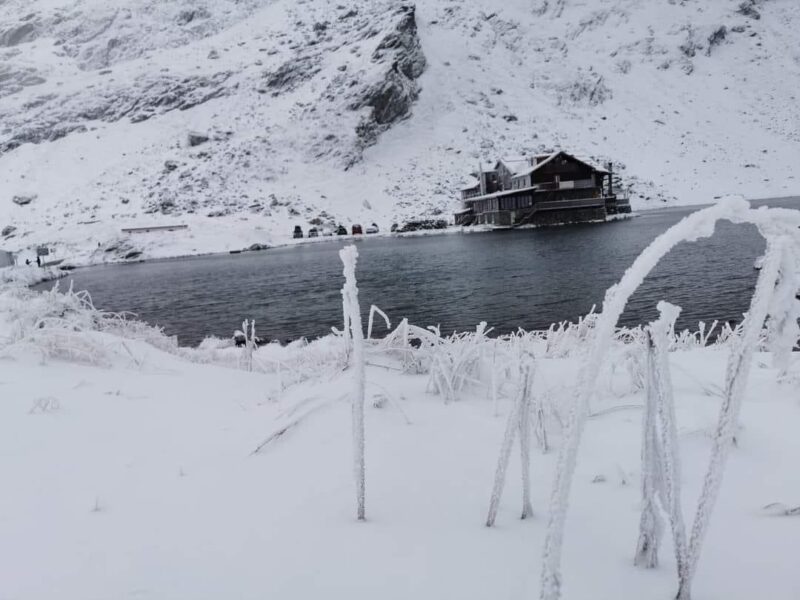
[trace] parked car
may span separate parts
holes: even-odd
[[[360,235],[363,233],[362,226],[359,224],[355,224],[353,225],[352,226],[352,235]]]
[[[390,231],[393,233],[398,231],[399,227],[398,223],[393,223],[391,226],[391,227]]]
[[[293,238],[297,239],[298,238],[303,238],[304,236],[302,229],[299,225],[295,227],[293,233]]]
[[[379,233],[379,228],[377,224],[373,223],[371,225],[367,227],[366,232],[368,234],[375,234]]]
[[[335,234],[335,230],[333,228],[325,227],[321,229],[321,235],[325,237],[329,237],[334,235]]]
[[[347,230],[343,225],[339,225],[337,229],[337,235],[341,236],[342,235],[347,235]]]
[[[319,236],[319,234],[318,230],[314,227],[312,227],[308,232],[308,237],[311,238],[315,238]]]

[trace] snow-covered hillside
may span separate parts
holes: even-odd
[[[800,76],[800,51],[796,43],[800,6],[789,0],[645,0],[507,0],[417,0],[416,5],[385,0],[230,0],[162,3],[155,0],[6,0],[0,7],[0,224],[4,249],[18,250],[40,243],[55,244],[76,262],[100,262],[141,251],[148,257],[207,252],[283,241],[295,225],[376,222],[384,228],[406,218],[452,212],[460,182],[480,162],[561,147],[600,161],[613,160],[633,190],[635,208],[658,205],[661,201],[695,203],[733,192],[759,198],[800,192],[795,169],[800,138],[796,91]],[[188,223],[189,230],[122,240],[121,227]]]

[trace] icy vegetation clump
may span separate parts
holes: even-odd
[[[488,528],[494,525],[500,501],[505,483],[505,479],[514,440],[518,432],[520,442],[521,458],[522,484],[523,493],[521,519],[525,519],[533,515],[533,511],[530,496],[530,442],[531,396],[533,392],[533,383],[535,364],[531,357],[526,357],[520,367],[521,371],[518,383],[518,389],[513,409],[509,413],[496,469],[494,482],[486,524]]]
[[[602,311],[596,326],[589,354],[585,357],[577,392],[579,397],[570,410],[555,476],[543,559],[541,600],[557,600],[561,595],[562,579],[560,569],[562,542],[570,489],[582,432],[589,412],[590,399],[596,392],[596,381],[614,338],[616,324],[630,297],[660,260],[678,243],[711,236],[717,221],[724,219],[737,223],[753,223],[767,240],[767,252],[752,301],[739,335],[732,337],[723,400],[711,455],[688,546],[679,552],[679,599],[689,600],[692,581],[711,513],[719,491],[724,464],[730,447],[753,354],[761,342],[764,323],[772,310],[784,321],[787,314],[797,314],[797,300],[786,292],[779,296],[784,304],[774,302],[781,278],[790,280],[783,286],[797,289],[795,270],[800,250],[800,212],[783,209],[750,209],[749,204],[742,200],[724,202],[689,215],[653,241],[639,256],[617,284],[607,291]],[[640,546],[642,559],[652,562],[655,558]],[[784,344],[796,345],[797,340],[788,340],[788,333]]]
[[[125,339],[144,341],[160,349],[172,352],[178,352],[177,340],[163,335],[162,331],[123,314],[108,313],[95,309],[87,292],[76,292],[71,288],[65,293],[59,293],[58,283],[48,292],[37,293],[15,284],[3,286],[0,296],[0,308],[6,317],[6,322],[0,330],[0,354],[11,356],[18,352],[29,350],[39,353],[42,358],[73,360],[96,365],[111,366],[115,354],[130,354],[130,350],[125,344]]]

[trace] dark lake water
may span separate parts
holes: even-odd
[[[638,254],[658,235],[695,208],[675,208],[643,212],[632,220],[598,224],[481,233],[359,239],[358,283],[364,324],[370,304],[377,304],[396,324],[403,316],[419,326],[440,325],[443,333],[471,329],[484,319],[498,334],[523,329],[547,328],[553,322],[578,319],[596,304],[599,310],[606,289],[617,281]],[[282,340],[325,335],[342,322],[340,290],[343,280],[338,250],[350,240],[336,240],[257,252],[91,268],[76,270],[60,284],[90,291],[96,307],[111,311],[131,311],[147,322],[164,327],[166,334],[177,335],[182,345],[196,345],[207,334],[228,338],[246,317],[256,319],[257,335]],[[753,261],[763,252],[764,243],[754,227],[722,222],[712,238],[693,243],[683,243],[662,261],[633,297],[621,321],[625,324],[638,324],[655,318],[657,301],[664,299],[684,307],[679,326],[695,328],[699,320],[739,321],[756,283]],[[755,202],[800,209],[800,198]]]

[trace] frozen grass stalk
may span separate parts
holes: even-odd
[[[530,421],[529,397],[531,389],[533,376],[533,362],[530,358],[523,362],[520,368],[520,377],[518,390],[514,406],[509,413],[495,473],[494,481],[486,524],[487,527],[492,527],[495,522],[504,487],[511,451],[516,433],[519,431],[520,437],[522,480],[523,490],[523,505],[521,518],[525,519],[533,514],[530,498],[530,477],[529,473],[530,455],[530,439],[529,435]]]
[[[367,340],[370,340],[372,335],[374,315],[376,313],[380,315],[383,319],[385,323],[387,329],[391,329],[391,323],[387,315],[378,307],[374,305],[371,305],[368,318]]]
[[[684,577],[688,568],[688,548],[681,502],[681,474],[677,427],[669,362],[670,333],[681,309],[661,301],[658,305],[660,318],[650,326],[654,349],[654,367],[653,372],[657,422],[659,434],[659,471],[662,478],[659,494],[662,504],[668,515],[673,536],[673,542],[679,581]]]
[[[647,370],[645,410],[643,417],[642,454],[642,513],[640,521],[639,536],[634,562],[635,565],[654,569],[658,564],[658,549],[663,528],[657,501],[657,489],[661,478],[656,420],[657,408],[657,396],[655,371],[655,348],[651,333],[648,337],[646,349],[647,357]]]
[[[779,276],[780,266],[784,259],[784,253],[789,251],[791,241],[783,236],[768,240],[765,259],[745,321],[742,336],[733,346],[726,370],[725,392],[718,422],[715,432],[711,455],[691,532],[686,570],[680,576],[678,600],[689,600],[691,596],[691,586],[699,558],[700,551],[721,484],[724,467],[731,445],[740,410],[742,398],[748,379],[753,354],[759,343],[759,339],[772,302]]]
[[[669,363],[669,345],[680,308],[662,301],[657,305],[661,317],[647,328],[647,392],[643,431],[643,511],[640,523],[640,534],[635,564],[649,568],[657,566],[657,554],[662,532],[662,526],[658,508],[660,504],[668,515],[673,536],[673,543],[679,576],[686,571],[687,559],[687,548],[686,535],[680,499],[680,467],[673,395]]]
[[[589,408],[603,360],[614,337],[616,324],[630,297],[660,260],[665,255],[678,243],[685,240],[692,241],[712,235],[716,221],[722,217],[738,222],[747,220],[749,205],[743,200],[730,200],[689,215],[657,238],[640,254],[618,283],[607,291],[602,312],[596,323],[589,354],[583,367],[578,385],[578,394],[567,420],[552,491],[551,504],[544,548],[540,596],[542,600],[558,600],[561,596],[561,572],[560,568],[564,528],[571,485],[576,464],[578,449]]]
[[[357,520],[365,520],[365,433],[364,428],[365,378],[364,343],[355,272],[358,254],[356,246],[352,245],[340,250],[339,254],[343,263],[344,285],[342,289],[344,317],[345,324],[350,326],[350,338],[352,342],[352,365],[354,369],[355,384],[352,399],[352,427],[354,454],[354,469],[356,484]],[[344,334],[347,341],[347,327]]]

